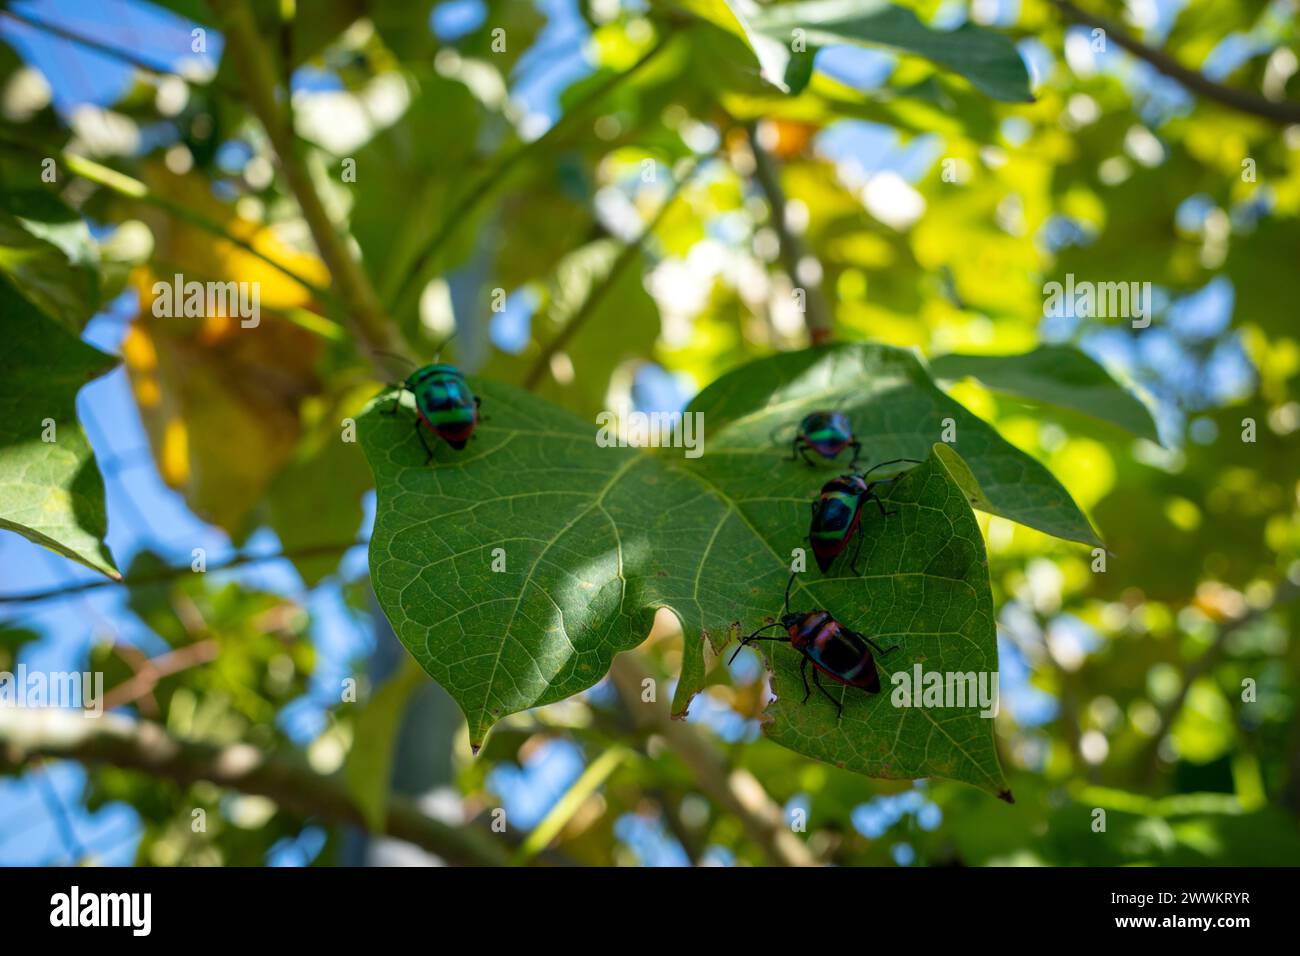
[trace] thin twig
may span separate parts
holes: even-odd
[[[774,161],[760,142],[756,127],[752,124],[746,127],[754,162],[754,177],[766,197],[771,213],[771,224],[778,237],[781,262],[792,284],[804,291],[804,320],[811,344],[818,345],[830,340],[833,333],[833,317],[819,281],[804,283],[799,274],[803,263],[814,261],[808,245],[789,227],[785,194],[780,184],[779,172]]]
[[[312,179],[301,152],[301,145],[288,121],[284,105],[289,91],[279,89],[274,61],[263,42],[248,0],[212,0],[212,6],[218,10],[226,31],[229,52],[242,77],[249,106],[263,126],[291,192],[295,197],[330,272],[360,344],[378,371],[384,368],[378,360],[380,353],[408,354],[403,343],[399,342],[369,280],[328,213]]]
[[[549,344],[545,346],[525,377],[524,387],[531,390],[538,386],[546,373],[554,356],[564,348],[582,328],[621,276],[631,265],[649,237],[658,227],[686,184],[692,179],[703,163],[702,156],[683,172],[658,210],[636,238],[623,247],[611,265],[608,272],[590,292],[577,310]]]
[[[50,589],[0,596],[0,605],[37,603],[114,585],[138,587],[163,583],[184,575],[196,573],[189,565],[162,568],[147,574],[138,575],[117,580],[97,579]],[[222,564],[206,568],[207,573],[213,573],[245,565],[283,559],[292,560],[327,556],[340,553],[352,547],[365,544],[366,540],[355,540],[345,543],[307,546],[268,554],[238,554]]]
[[[444,216],[438,229],[422,252],[407,267],[389,300],[389,305],[394,314],[401,314],[408,299],[446,244],[466,221],[471,213],[504,179],[511,170],[534,153],[550,145],[593,105],[605,97],[610,91],[636,74],[663,51],[671,38],[671,33],[661,38],[627,70],[612,76],[595,87],[574,104],[539,138],[519,145],[497,159]]]
[[[1161,73],[1176,80],[1190,92],[1235,110],[1285,124],[1300,123],[1300,104],[1284,100],[1274,101],[1248,92],[1217,84],[1198,71],[1187,68],[1162,51],[1147,46],[1125,32],[1122,27],[1110,20],[1084,11],[1068,0],[1052,0],[1053,4],[1069,19],[1079,24],[1099,27],[1122,48],[1148,63]]]
[[[130,678],[105,693],[102,704],[103,710],[107,712],[134,702],[151,693],[161,679],[215,660],[218,653],[218,643],[212,639],[205,639],[144,661]]]

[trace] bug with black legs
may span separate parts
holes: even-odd
[[[414,395],[417,416],[414,422],[414,428],[426,453],[425,465],[433,459],[433,452],[424,435],[425,428],[443,440],[454,449],[461,450],[467,444],[480,420],[480,399],[474,395],[462,373],[454,365],[438,363],[417,368],[403,381],[392,386],[397,392],[392,405],[380,413],[389,416],[395,415],[400,407],[402,392],[409,391]]]
[[[765,625],[742,639],[728,663],[732,663],[742,647],[761,641],[787,643],[802,656],[800,671],[805,693],[801,703],[807,703],[811,693],[807,673],[809,663],[814,664],[813,683],[837,708],[837,722],[842,716],[842,704],[827,691],[819,678],[822,673],[840,685],[859,688],[870,694],[880,693],[880,683],[872,650],[883,656],[897,649],[897,645],[884,650],[868,637],[843,626],[824,610],[790,612],[789,592],[795,577],[792,573],[785,592],[785,611],[780,622]],[[786,637],[758,636],[772,628],[782,628],[788,633]]]
[[[810,467],[816,464],[806,455],[810,449],[828,460],[835,460],[845,448],[853,448],[853,454],[850,464],[850,469],[856,469],[863,443],[855,438],[851,424],[846,413],[835,411],[813,411],[801,420],[791,444],[790,462],[801,456]]]
[[[918,459],[901,458],[879,463],[861,473],[844,474],[830,480],[823,485],[817,498],[811,502],[812,512],[809,535],[809,541],[820,571],[825,573],[839,554],[843,552],[852,538],[857,537],[857,548],[850,565],[855,574],[863,573],[857,568],[863,537],[861,524],[862,510],[868,502],[875,501],[882,516],[894,515],[895,511],[886,509],[880,496],[875,490],[878,486],[898,480],[902,474],[872,481],[866,480],[873,471],[892,464],[905,463],[919,464]]]

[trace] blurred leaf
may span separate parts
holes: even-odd
[[[84,220],[50,193],[38,190],[10,191],[0,189],[0,269],[27,298],[77,335],[100,306],[97,271],[98,253]]]
[[[411,658],[405,658],[398,672],[380,687],[361,710],[354,725],[353,741],[345,765],[344,773],[349,791],[361,809],[368,826],[372,832],[382,832],[386,816],[395,744],[410,697],[424,682],[425,674]]]
[[[609,405],[608,394],[612,376],[622,363],[635,361],[651,353],[660,330],[658,309],[644,287],[645,257],[641,251],[613,239],[604,239],[585,245],[562,258],[548,287],[545,299],[532,319],[530,347],[515,357],[498,351],[484,373],[523,384],[540,353],[560,336],[568,336],[562,352],[572,365],[572,375],[559,382],[549,369],[537,388],[538,394],[590,419]],[[578,330],[565,332],[575,319],[583,324]]]
[[[911,10],[878,0],[811,0],[807,2],[749,7],[717,0],[679,0],[677,4],[746,41],[769,81],[796,94],[802,90],[811,72],[813,55],[818,47],[845,44],[884,47],[918,55],[967,78],[978,89],[994,99],[1012,102],[1032,102],[1028,72],[1012,41],[1002,35],[967,22],[956,30],[942,31],[929,28]],[[804,42],[807,47],[791,52],[796,39]]]
[[[949,354],[930,360],[931,373],[937,378],[956,379],[967,376],[974,378],[992,390],[1072,409],[1118,426],[1137,436],[1159,443],[1159,436],[1150,411],[1140,400],[1114,380],[1102,366],[1080,350],[1069,346],[1046,345],[1022,355],[985,355]]]
[[[126,578],[130,585],[128,604],[130,611],[175,651],[192,653],[196,645],[212,641],[215,651],[195,657],[186,668],[161,676],[137,705],[186,736],[224,742],[238,739],[251,730],[263,738],[275,730],[271,725],[280,709],[306,692],[314,663],[314,648],[305,638],[309,619],[301,607],[282,596],[231,581],[217,582],[205,572],[174,573],[170,565],[152,552],[142,551],[132,562]],[[99,644],[92,652],[92,669],[105,671],[105,686],[110,690],[138,672],[147,656],[143,651],[121,644]],[[172,710],[178,698],[183,706]]]
[[[107,526],[103,483],[91,448],[76,416],[76,395],[81,386],[111,368],[115,360],[83,342],[28,303],[4,278],[0,278],[0,355],[5,372],[0,377],[0,465],[0,526],[109,576],[119,577],[105,540]],[[46,440],[47,428],[53,440]]]
[[[134,280],[140,295],[140,311],[123,342],[123,356],[162,479],[183,492],[194,511],[239,539],[248,532],[250,519],[273,479],[293,455],[301,428],[300,407],[303,399],[321,391],[315,365],[324,352],[323,340],[282,317],[298,309],[320,309],[307,291],[257,256],[181,221],[155,217],[151,222],[156,242],[152,270],[140,270]],[[322,286],[329,276],[318,258],[289,248],[274,230],[240,218],[214,199],[199,177],[181,178],[150,169],[153,191],[199,211],[263,253]],[[195,317],[153,314],[160,283],[174,287],[176,274],[185,282],[237,282],[260,300],[259,324],[244,328],[240,317],[217,314]]]
[[[362,497],[372,486],[371,472],[355,439],[355,424],[345,425],[346,419],[355,419],[366,401],[355,391],[322,412],[293,458],[276,476],[268,492],[269,522],[308,587],[312,587],[337,568],[346,548],[340,547],[356,539],[363,517]],[[312,549],[326,549],[320,554],[301,554]]]

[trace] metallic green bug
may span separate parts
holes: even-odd
[[[454,366],[447,364],[434,364],[419,368],[397,386],[398,392],[393,404],[384,414],[394,415],[400,405],[401,392],[409,391],[414,395],[417,414],[415,429],[426,452],[426,465],[432,460],[433,453],[424,436],[421,426],[425,427],[457,450],[463,449],[480,421],[480,399],[473,394],[461,372]]]
[[[853,456],[850,463],[850,469],[856,469],[863,443],[855,438],[848,416],[841,412],[815,411],[804,417],[792,442],[789,461],[794,461],[797,455],[810,465],[815,464],[806,454],[810,448],[824,458],[834,460],[845,447],[853,448]]]

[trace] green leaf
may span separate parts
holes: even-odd
[[[778,743],[818,759],[871,776],[909,779],[934,775],[960,780],[1010,799],[997,757],[993,729],[994,706],[982,717],[980,705],[966,699],[961,707],[917,706],[922,686],[915,683],[915,672],[971,675],[996,697],[992,678],[998,672],[995,623],[983,540],[966,494],[972,477],[962,460],[947,445],[935,444],[931,457],[896,483],[888,497],[889,521],[866,521],[860,561],[861,578],[802,575],[791,597],[792,611],[831,607],[838,622],[871,638],[888,652],[874,655],[882,677],[879,695],[822,681],[843,708],[842,719],[821,693],[805,684],[800,674],[801,656],[784,645],[760,644],[773,671],[773,691],[779,699],[766,710],[764,732]],[[790,502],[791,519],[806,519],[802,500]],[[891,679],[907,680],[913,696],[901,697]],[[805,685],[813,692],[803,704]]]
[[[426,679],[421,669],[408,659],[397,673],[380,687],[361,710],[356,720],[352,745],[345,764],[344,777],[349,791],[360,808],[371,832],[383,832],[391,782],[394,751],[402,720],[411,696]]]
[[[1032,102],[1027,69],[1013,43],[1005,36],[968,23],[953,31],[935,30],[925,25],[911,10],[878,0],[827,0],[753,7],[724,0],[677,0],[673,4],[745,41],[759,64],[765,79],[795,95],[807,85],[817,47],[841,44],[883,47],[920,56],[965,77],[980,91],[999,101]]]
[[[981,355],[949,354],[930,361],[931,372],[938,378],[955,379],[970,376],[993,390],[1078,411],[1095,418],[1118,426],[1137,436],[1159,443],[1160,439],[1151,412],[1138,398],[1124,388],[1099,364],[1080,350],[1069,346],[1046,345],[1021,355]]]
[[[678,7],[740,39],[758,62],[763,80],[787,92],[798,93],[799,89],[791,88],[790,79],[798,81],[806,64],[806,75],[802,75],[801,90],[811,72],[811,54],[806,57],[807,63],[794,68],[788,62],[792,57],[784,45],[754,30],[744,5],[728,0],[668,0],[660,5]]]
[[[978,89],[994,99],[1012,102],[1032,102],[1027,69],[1013,43],[1004,35],[967,23],[952,32],[928,28],[911,10],[878,0],[812,0],[808,2],[767,6],[753,14],[750,28],[790,49],[799,29],[810,53],[814,47],[842,44],[880,46],[918,55],[967,78]]]
[[[376,594],[398,637],[428,673],[451,693],[467,716],[471,743],[478,748],[492,724],[513,712],[566,698],[597,683],[615,655],[642,643],[660,606],[675,612],[686,635],[684,672],[675,705],[679,714],[705,679],[705,636],[718,651],[737,628],[752,630],[779,613],[793,549],[806,545],[808,503],[824,481],[845,463],[814,469],[789,460],[770,433],[817,407],[842,407],[852,415],[872,459],[928,456],[947,416],[956,420],[958,450],[985,457],[973,470],[999,507],[1041,524],[1088,531],[1087,521],[1046,471],[936,389],[912,354],[879,346],[850,345],[765,358],[720,379],[687,410],[703,412],[706,433],[702,458],[685,458],[683,448],[641,449],[600,446],[591,425],[516,388],[489,381],[473,381],[487,417],[472,445],[460,454],[440,444],[429,467],[408,411],[389,418],[372,407],[359,421],[362,444],[376,478],[377,514],[371,545],[371,574]],[[904,567],[886,621],[937,622],[985,665],[995,660],[987,575],[965,492],[975,482],[951,449],[940,449],[942,473],[910,500],[914,517],[872,523],[871,535],[903,534],[908,562],[936,560],[943,575],[984,591],[957,607],[952,586]],[[908,767],[907,754],[928,752],[921,722],[908,721],[908,738],[892,745],[860,722],[848,725],[862,754],[895,747],[895,763],[871,764],[872,772]],[[832,613],[861,624],[867,583],[844,570],[814,585]],[[979,749],[979,772],[949,753],[932,766],[992,790],[1001,776]],[[821,757],[821,749],[787,735],[787,744]],[[872,544],[873,561],[885,561],[897,548]],[[949,524],[963,515],[961,537],[951,537]],[[988,627],[973,618],[983,608]]]
[[[98,255],[96,246],[83,219],[48,192],[32,189],[0,193],[0,269],[28,299],[75,333],[79,333],[100,305],[97,271]]]
[[[107,526],[103,483],[89,444],[76,418],[76,393],[82,385],[109,369],[115,360],[84,343],[27,302],[4,278],[0,278],[0,364],[5,370],[0,383],[0,528],[15,531],[32,541],[114,578],[120,577],[104,539]],[[42,440],[52,433],[55,441]]]
[[[292,461],[275,476],[267,495],[268,521],[307,587],[313,587],[336,570],[349,542],[356,540],[363,517],[362,497],[371,487],[370,471],[346,421],[356,416],[367,401],[354,389],[318,412]]]
[[[1102,544],[1094,529],[1064,488],[1046,468],[1001,438],[994,429],[940,391],[912,352],[870,344],[852,343],[776,355],[744,366],[720,378],[693,401],[689,410],[704,414],[710,441],[701,465],[707,471],[745,473],[754,454],[767,454],[775,431],[787,450],[799,420],[814,409],[833,408],[847,413],[863,446],[863,463],[900,458],[924,459],[933,442],[952,436],[951,446],[966,460],[983,493],[982,509],[1060,538],[1095,545]]]

